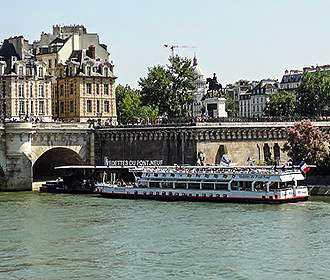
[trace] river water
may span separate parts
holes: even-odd
[[[26,192],[22,193],[0,193],[0,279],[28,279],[39,280],[90,279],[94,280],[111,279],[258,279],[330,279],[330,198],[314,198],[310,201],[301,203],[280,205],[215,204],[209,203],[171,202],[120,200],[113,200],[91,195],[68,195]]]

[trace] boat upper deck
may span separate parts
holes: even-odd
[[[221,180],[228,181],[232,180],[239,181],[264,181],[283,182],[303,180],[305,179],[300,170],[295,167],[271,167],[267,166],[261,167],[233,167],[205,166],[202,167],[198,166],[175,166],[177,167],[169,166],[163,166],[161,167],[146,167],[141,169],[142,174],[141,179],[158,179],[156,180],[171,178],[177,180]]]

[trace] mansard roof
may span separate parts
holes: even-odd
[[[303,75],[303,73],[294,73],[292,74],[287,74],[283,75],[281,82],[281,84],[286,83],[296,83],[300,82],[301,79]]]
[[[82,60],[83,53],[82,50],[76,50],[72,51],[72,52],[69,58],[68,57],[68,61],[74,60],[80,63],[78,64],[81,64]]]
[[[61,43],[59,44],[64,44],[69,38],[70,37],[63,39],[59,37],[56,38],[52,41],[48,44],[50,45],[55,44]]]
[[[65,72],[67,77],[70,71],[70,69],[69,68],[73,66],[76,70],[73,76],[87,76],[86,69],[85,70],[86,65],[90,67],[97,68],[93,75],[102,77],[103,75],[102,71],[103,67],[101,66],[107,66],[109,70],[108,73],[108,77],[112,78],[116,78],[112,72],[112,68],[113,66],[111,63],[107,62],[103,62],[99,59],[94,59],[89,56],[89,54],[86,49],[82,49],[84,50],[76,50],[72,51],[72,52],[66,63],[59,63],[58,66],[62,68]]]
[[[269,79],[264,79],[260,81],[255,87],[248,91],[249,93],[256,94],[265,93],[261,91],[264,89],[271,88],[278,89],[278,82],[277,80]]]
[[[15,58],[20,59],[20,57],[18,53],[16,51],[14,45],[7,40],[4,40],[3,45],[1,47],[0,52],[0,56],[2,56],[6,62],[10,57],[17,57]]]

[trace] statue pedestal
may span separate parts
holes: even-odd
[[[204,105],[206,109],[206,111],[209,117],[213,118],[217,118],[228,117],[228,115],[226,111],[225,106],[226,99],[225,98],[215,97],[211,97],[213,98],[208,98],[204,100]]]

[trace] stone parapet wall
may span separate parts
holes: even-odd
[[[283,146],[287,135],[285,126],[280,125],[267,127],[248,125],[243,127],[224,125],[215,125],[191,126],[177,127],[173,126],[154,128],[156,127],[124,128],[99,129],[95,131],[96,135],[96,141],[98,148],[97,156],[99,165],[101,164],[105,156],[114,160],[131,159],[163,159],[165,164],[196,164],[198,151],[206,154],[206,164],[218,164],[221,158],[224,153],[229,154],[234,162],[241,165],[245,165],[248,158],[257,162],[265,160],[264,146],[267,145],[270,154],[274,154],[272,150],[277,145],[280,150]],[[280,161],[286,161],[287,157],[283,152]]]

